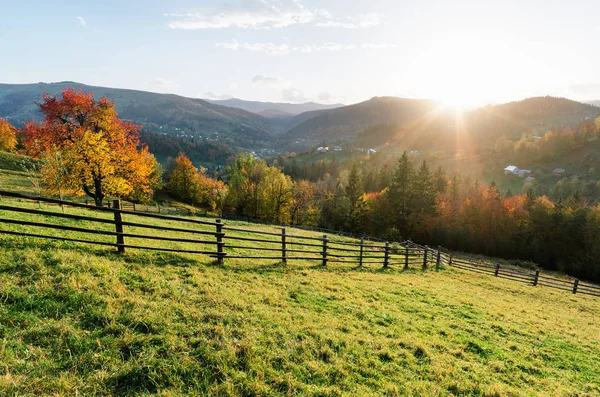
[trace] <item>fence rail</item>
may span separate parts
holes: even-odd
[[[332,263],[351,264],[361,267],[370,264],[378,264],[385,268],[398,265],[406,269],[417,267],[425,270],[433,266],[437,270],[445,266],[535,286],[542,286],[591,296],[600,297],[600,286],[573,280],[560,279],[542,274],[538,271],[529,272],[476,261],[463,257],[456,257],[441,250],[419,245],[409,241],[389,243],[346,237],[346,241],[339,235],[309,236],[295,233],[296,229],[281,228],[278,232],[226,225],[219,219],[212,221],[147,212],[123,209],[119,200],[114,200],[111,206],[100,207],[0,190],[0,196],[33,202],[51,204],[88,210],[90,214],[81,215],[30,208],[0,204],[0,234],[29,237],[113,247],[120,253],[133,249],[206,255],[216,259],[218,264],[223,264],[226,259],[254,259],[277,260],[285,264],[293,260],[313,261],[325,266]],[[42,217],[43,221],[34,221],[10,218],[8,214],[28,214]],[[68,233],[65,235],[43,233],[47,229]],[[8,230],[7,225],[23,226],[18,230]],[[66,220],[75,221],[78,226],[64,225]]]

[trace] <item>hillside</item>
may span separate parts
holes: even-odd
[[[218,105],[199,99],[188,98],[170,94],[160,94],[142,91],[91,86],[73,82],[22,84],[0,84],[0,117],[8,118],[14,125],[20,125],[22,121],[39,120],[41,116],[35,103],[40,101],[44,92],[54,95],[60,93],[64,88],[68,87],[94,93],[97,98],[105,96],[116,103],[117,110],[122,118],[143,125],[146,129],[173,135],[217,138],[222,140],[231,139],[232,143],[246,146],[270,140],[274,128],[265,117],[239,109]]]
[[[544,132],[548,129],[574,125],[586,119],[594,119],[600,115],[600,108],[562,98],[546,97],[531,98],[520,101],[486,107],[463,113],[458,116],[452,111],[442,108],[435,101],[382,97],[342,108],[303,114],[295,118],[304,117],[298,124],[284,135],[287,143],[293,139],[310,146],[320,142],[339,142],[344,141],[359,147],[369,144],[373,146],[405,139],[417,145],[424,142],[432,143],[437,148],[445,148],[456,143],[457,133],[467,138],[469,143],[486,146],[493,145],[500,135],[517,136],[525,132],[535,131]]]
[[[307,113],[299,116],[305,118],[299,124],[287,132],[284,136],[286,140],[295,139],[302,139],[310,142],[343,140],[352,141],[358,131],[371,125],[393,123],[408,125],[432,118],[438,107],[436,102],[429,100],[410,99],[390,97],[377,97],[364,102],[331,110]]]
[[[209,102],[220,105],[229,107],[242,109],[254,113],[262,114],[266,117],[294,116],[302,113],[311,111],[332,109],[344,106],[343,104],[321,104],[313,102],[308,102],[299,104],[287,103],[266,102],[241,100],[237,98],[232,98],[225,100],[206,100]]]
[[[454,269],[423,272],[419,270],[401,271],[397,265],[383,272],[377,264],[360,269],[337,263],[325,268],[298,260],[285,266],[266,260],[227,259],[222,267],[202,255],[129,251],[123,255],[74,243],[0,235],[0,284],[2,291],[0,334],[5,342],[0,352],[0,359],[7,370],[0,375],[0,395],[318,395],[361,396],[384,395],[443,396],[457,395],[504,396],[593,395],[600,393],[600,351],[596,335],[600,303],[598,299],[545,288],[535,288],[510,281]],[[66,214],[89,216],[89,211],[66,208]],[[27,215],[20,220],[41,221],[38,215]],[[82,226],[80,222],[65,220],[62,224]],[[61,211],[43,204],[42,210]],[[6,211],[1,211],[2,217],[15,217]],[[188,242],[177,247],[193,247]],[[33,202],[28,208],[40,208]]]

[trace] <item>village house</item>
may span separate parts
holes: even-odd
[[[334,146],[334,149],[333,150],[337,152],[338,152],[342,151],[342,147],[340,146]]]
[[[523,169],[518,169],[516,173],[516,175],[522,178],[523,178],[528,175],[531,174],[532,171],[531,170]]]
[[[564,174],[565,170],[566,169],[561,168],[557,168],[553,170],[553,174],[556,176],[562,176]]]
[[[519,169],[518,167],[513,165],[510,165],[504,168],[505,175],[506,174],[515,174],[517,173]]]
[[[367,150],[367,154],[373,154],[378,152],[378,150],[371,148]]]
[[[318,147],[317,150],[318,153],[324,153],[329,151],[329,147]]]
[[[536,178],[535,178],[531,176],[530,176],[526,178],[525,177],[525,182],[531,182],[535,181]]]

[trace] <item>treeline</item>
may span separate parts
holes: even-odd
[[[392,241],[411,239],[419,243],[510,259],[531,260],[547,269],[560,270],[585,279],[600,281],[600,206],[591,206],[576,192],[568,198],[554,202],[546,196],[536,197],[532,189],[527,194],[502,196],[494,183],[488,186],[459,175],[449,176],[440,168],[432,171],[426,161],[415,169],[406,151],[391,169],[385,166],[368,170],[353,164],[350,170],[342,170],[337,177],[311,182],[304,180],[293,180],[278,167],[269,165],[248,155],[240,155],[228,170],[229,181],[218,189],[203,189],[209,196],[219,191],[221,208],[245,216],[273,223],[315,225],[326,228],[368,234]],[[167,181],[167,187],[173,186],[173,175]]]
[[[510,139],[505,135],[501,136],[495,143],[495,150],[497,155],[511,158],[516,161],[537,162],[545,162],[557,159],[569,152],[584,147],[589,140],[593,138],[600,138],[600,117],[595,122],[591,120],[587,120],[580,123],[574,127],[550,130],[541,136],[534,132],[525,134],[519,139],[514,141]]]

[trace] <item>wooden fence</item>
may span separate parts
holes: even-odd
[[[48,198],[36,197],[13,192],[0,191],[0,197],[8,197],[28,202],[35,202],[87,210],[84,215],[53,211],[31,207],[10,205],[6,202],[0,202],[0,211],[15,214],[29,214],[43,217],[43,222],[0,216],[0,226],[19,225],[16,230],[1,229],[0,233],[11,235],[114,247],[122,254],[129,249],[135,249],[206,255],[216,259],[217,264],[223,264],[226,259],[260,259],[281,261],[284,265],[293,260],[313,261],[324,266],[333,263],[360,266],[378,264],[385,268],[392,266],[407,269],[416,267],[425,270],[429,267],[439,268],[445,266],[511,280],[535,286],[543,286],[578,293],[600,297],[600,287],[592,284],[550,277],[538,272],[526,272],[454,256],[441,250],[419,245],[409,241],[392,243],[350,238],[344,240],[326,235],[310,236],[293,233],[294,229],[283,227],[276,231],[255,230],[243,227],[226,225],[219,219],[212,221],[122,209],[119,201],[115,200],[110,208],[93,206]],[[61,224],[62,219],[76,221],[77,226]],[[42,230],[54,229],[56,234],[49,234]]]

